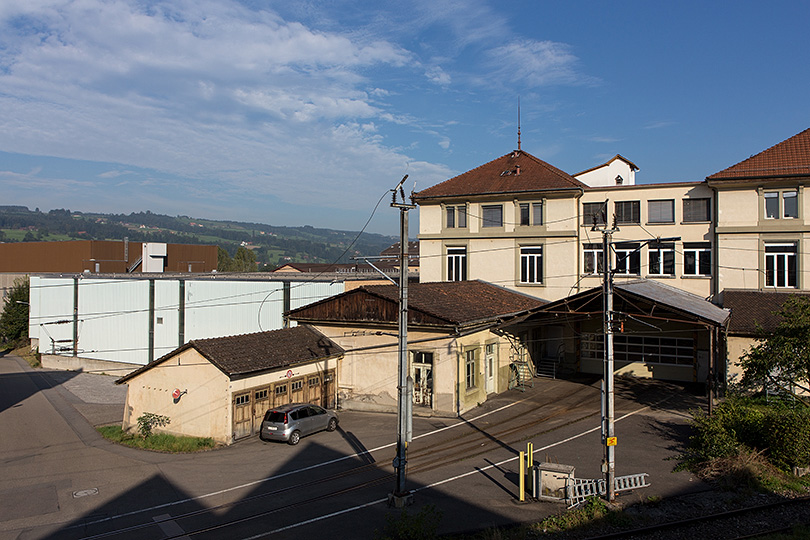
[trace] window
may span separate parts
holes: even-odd
[[[798,218],[798,193],[795,189],[785,191],[774,191],[764,192],[765,219],[777,219],[781,218],[790,219]]]
[[[234,404],[237,405],[242,405],[246,404],[250,402],[250,394],[244,394],[242,395],[236,396],[234,399]]]
[[[583,225],[587,226],[598,225],[604,225],[606,222],[606,202],[601,202],[597,203],[583,203]]]
[[[256,391],[254,397],[256,401],[259,401],[267,398],[268,396],[268,391],[269,390],[265,389],[264,390]]]
[[[648,219],[649,223],[674,223],[675,219],[674,214],[674,200],[653,200],[648,202]]]
[[[433,352],[413,352],[413,363],[429,364],[433,364]]]
[[[591,244],[584,244],[583,261],[584,266],[583,271],[584,274],[598,274],[603,272],[603,248],[602,244],[596,243]]]
[[[683,222],[705,222],[711,220],[710,205],[710,198],[697,198],[693,199],[683,199]]]
[[[701,276],[711,276],[711,245],[707,243],[684,243],[684,275]]]
[[[797,287],[797,245],[790,243],[788,244],[765,244],[765,285],[768,287]]]
[[[533,225],[538,226],[543,224],[543,207],[542,203],[522,203],[519,205],[520,213],[520,226],[526,226]]]
[[[674,250],[674,244],[670,243],[651,243],[648,248],[649,262],[649,274],[654,275],[675,275]]]
[[[641,261],[640,257],[639,244],[633,243],[620,243],[615,245],[614,249],[616,254],[616,264],[614,269],[616,274],[631,275],[639,275],[640,271]]]
[[[614,360],[620,362],[638,362],[660,364],[693,365],[695,360],[694,343],[693,338],[629,335],[615,334],[614,339]],[[601,361],[604,357],[604,341],[603,334],[582,334],[580,343],[581,355],[583,359],[597,360]]]
[[[448,281],[465,281],[467,278],[467,266],[466,262],[467,258],[467,250],[464,246],[460,248],[447,248],[447,259]]]
[[[476,382],[475,349],[466,351],[465,356],[465,376],[466,388],[469,389],[475,388]]]
[[[787,191],[782,193],[783,199],[783,218],[798,218],[798,202],[797,191]]]
[[[302,389],[303,387],[303,382],[304,381],[300,380],[299,381],[295,381],[291,383],[291,391],[297,391]]]
[[[615,203],[615,214],[617,223],[622,223],[626,224],[635,223],[640,223],[640,201],[620,201]]]
[[[466,206],[461,205],[459,206],[446,206],[446,216],[447,228],[467,228],[467,217]]]
[[[526,284],[538,284],[542,283],[543,276],[542,261],[542,246],[536,246],[532,247],[520,247],[520,282]]]
[[[503,227],[503,205],[482,205],[482,227]]]
[[[773,219],[778,218],[779,212],[779,192],[764,192],[765,208],[765,214],[766,218]]]
[[[275,395],[282,395],[287,393],[287,385],[285,384],[278,384],[277,386],[276,384],[274,391]]]
[[[320,377],[310,377],[308,380],[308,387],[313,388],[311,387],[316,387],[320,385]]]

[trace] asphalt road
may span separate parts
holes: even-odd
[[[395,452],[396,416],[342,411],[339,431],[312,435],[295,447],[251,439],[221,449],[197,454],[171,455],[124,448],[101,439],[92,426],[122,415],[123,399],[108,379],[91,379],[89,374],[35,372],[17,358],[6,356],[0,362],[0,539],[143,538],[292,538],[328,534],[330,538],[374,538],[390,518],[401,514],[384,503],[395,485],[391,463]],[[577,478],[599,478],[602,453],[599,430],[599,388],[591,381],[539,380],[526,392],[511,391],[495,397],[463,418],[414,418],[414,439],[409,448],[407,488],[414,491],[414,502],[408,513],[429,512],[439,519],[439,532],[454,532],[540,519],[564,509],[562,504],[545,502],[517,503],[518,452],[533,442],[536,461],[548,461],[575,466]],[[647,381],[618,382],[616,399],[617,475],[648,472],[652,486],[619,496],[619,502],[628,503],[704,489],[688,472],[673,473],[671,458],[685,439],[688,409],[703,405],[701,400],[677,386]]]

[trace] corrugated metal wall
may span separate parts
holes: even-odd
[[[140,364],[163,356],[189,340],[217,337],[278,329],[283,326],[284,297],[284,283],[277,281],[202,280],[170,278],[89,279],[83,275],[75,282],[73,277],[31,276],[29,336],[39,339],[41,352],[50,352],[54,346],[58,354],[73,356],[73,336],[74,283],[78,283],[78,344],[77,353],[80,357]],[[289,286],[290,308],[296,308],[344,292],[343,282],[323,283],[291,282]]]

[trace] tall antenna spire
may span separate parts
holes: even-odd
[[[520,111],[520,97],[518,97],[518,128],[517,135],[518,133],[517,146],[517,150],[520,151],[521,149],[521,132]]]

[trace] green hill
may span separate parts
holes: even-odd
[[[357,232],[315,228],[310,226],[289,227],[231,221],[222,221],[156,214],[147,211],[128,215],[74,212],[64,209],[52,210],[46,213],[20,206],[0,206],[0,241],[7,242],[31,241],[90,240],[123,240],[126,236],[129,240],[189,244],[212,244],[220,246],[233,256],[240,245],[254,251],[261,268],[270,270],[287,262],[336,262],[348,262],[351,257],[363,255],[376,255],[397,241],[396,237],[367,233],[361,234],[350,250],[345,252],[357,236]]]

